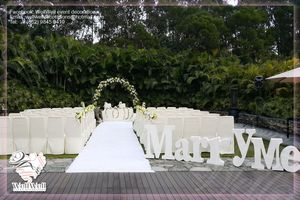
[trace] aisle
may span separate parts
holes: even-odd
[[[114,122],[110,121],[108,122],[104,122],[98,125],[96,129],[93,131],[92,135],[87,144],[84,148],[75,159],[69,167],[66,172],[68,173],[91,172],[153,172],[150,165],[148,160],[145,158],[143,150],[132,128],[132,122]]]

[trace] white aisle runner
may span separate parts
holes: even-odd
[[[91,137],[88,142],[84,148],[75,159],[69,167],[66,172],[68,173],[91,172],[153,172],[150,165],[148,160],[145,158],[143,150],[133,130],[132,126],[132,122],[110,121],[99,124],[93,132]]]

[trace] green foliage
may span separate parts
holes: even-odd
[[[5,50],[5,44],[4,37],[5,29],[1,20],[0,27],[0,56],[1,54],[0,61],[0,107],[1,109],[5,108],[5,102],[6,104],[5,98],[6,100],[6,94],[4,88],[6,86],[5,83],[5,71],[3,59],[4,58],[3,55],[4,55],[3,53]]]
[[[225,29],[223,21],[219,18],[213,16],[207,13],[199,13],[189,15],[182,20],[176,27],[176,31],[179,36],[180,34],[180,39],[177,41],[179,42],[177,48],[180,49],[192,49],[200,51],[205,51],[212,52],[215,50],[220,48],[220,40],[221,34]]]
[[[233,55],[213,56],[208,53],[202,53],[189,50],[175,53],[167,49],[142,49],[131,46],[127,48],[109,47],[104,45],[83,43],[68,37],[49,36],[44,38],[36,37],[32,39],[27,35],[11,34],[8,41],[9,99],[9,110],[22,110],[28,108],[70,106],[77,106],[81,101],[91,103],[94,92],[99,82],[111,77],[120,77],[126,79],[135,86],[141,100],[147,102],[149,106],[190,106],[204,110],[226,110],[230,108],[230,89],[233,85],[238,88],[238,108],[249,112],[281,117],[292,117],[293,88],[291,84],[277,83],[265,80],[264,87],[258,92],[254,85],[254,77],[260,75],[267,77],[291,69],[293,65],[292,60],[282,61],[271,60],[257,64],[249,64],[243,65],[237,57]],[[105,89],[100,102],[109,101],[116,103],[120,100],[131,105],[131,100],[126,91],[117,85]]]
[[[18,111],[30,108],[56,107],[60,107],[79,106],[81,98],[77,95],[73,93],[70,93],[57,89],[45,87],[33,87],[29,88],[16,81],[9,81],[8,86],[8,107],[10,111]]]

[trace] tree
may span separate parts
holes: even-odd
[[[288,57],[292,55],[293,53],[293,32],[294,34],[293,25],[293,17],[294,19],[293,11],[293,7],[287,6],[285,7],[280,7],[276,8],[272,7],[269,10],[269,20],[271,24],[270,27],[270,31],[272,35],[274,38],[274,43],[276,51],[277,54],[282,57]]]
[[[218,18],[212,16],[211,14],[199,12],[195,14],[187,16],[178,24],[176,28],[178,33],[178,39],[179,48],[184,49],[191,49],[199,51],[207,51],[212,53],[220,48],[220,45],[222,30],[226,30],[225,29],[223,22]]]
[[[271,36],[267,34],[268,14],[266,10],[258,8],[254,9],[249,7],[242,7],[244,8],[235,9],[228,17],[227,15],[226,25],[229,29],[228,44],[230,44],[229,49],[234,54],[240,57],[240,58],[243,63],[252,62],[259,62],[269,57],[273,54],[271,50],[272,46],[271,40],[272,40]]]

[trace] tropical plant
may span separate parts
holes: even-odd
[[[266,77],[285,71],[293,67],[293,60],[268,60],[263,62],[243,64],[237,56],[224,53],[224,55],[214,56],[209,53],[203,53],[190,50],[175,52],[163,48],[157,49],[142,49],[132,46],[126,48],[110,47],[105,45],[84,43],[68,37],[61,37],[54,35],[46,38],[38,37],[31,38],[27,35],[10,34],[8,48],[9,110],[22,110],[27,108],[48,106],[79,105],[81,101],[92,104],[94,92],[97,88],[100,81],[112,77],[122,77],[135,87],[141,101],[145,101],[150,106],[188,106],[204,110],[226,110],[230,108],[230,89],[234,84],[238,89],[238,107],[245,111],[255,113],[259,110],[260,114],[283,117],[292,116],[293,86],[288,84],[265,81],[262,90],[255,89],[254,78],[259,75]],[[117,84],[102,89],[107,91],[101,93],[100,103],[104,99],[113,103],[117,99],[131,105],[132,101],[122,87]],[[254,100],[260,96],[263,100],[263,104],[268,104],[264,107],[259,107]],[[272,110],[273,105],[281,105],[285,109]]]

